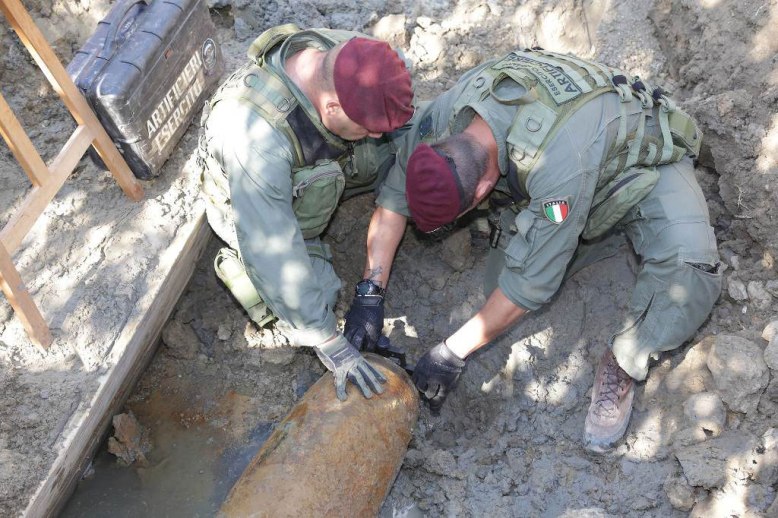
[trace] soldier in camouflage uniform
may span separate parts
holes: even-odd
[[[373,189],[393,162],[395,149],[386,134],[401,127],[413,115],[411,78],[403,59],[387,44],[352,32],[320,29],[302,31],[292,24],[269,29],[253,42],[248,52],[250,61],[231,75],[211,99],[206,113],[200,156],[204,165],[203,184],[209,223],[226,245],[216,257],[215,270],[254,321],[263,326],[275,320],[295,345],[314,347],[322,362],[334,373],[338,398],[346,399],[346,378],[356,384],[366,398],[382,391],[383,378],[337,330],[333,309],[341,284],[331,264],[331,254],[320,238],[339,202],[347,196]]]
[[[529,48],[486,63],[466,73],[457,84],[418,113],[410,130],[403,136],[397,161],[380,191],[368,235],[365,279],[383,290],[408,216],[422,232],[438,232],[490,196],[490,206],[495,209],[485,284],[486,304],[458,330],[427,352],[415,367],[414,380],[435,412],[455,384],[469,355],[507,330],[525,313],[541,308],[557,291],[577,252],[597,247],[603,238],[617,229],[625,233],[643,260],[622,329],[615,333],[597,369],[591,403],[585,425],[584,441],[589,450],[605,451],[624,435],[630,417],[635,383],[646,378],[649,359],[683,344],[707,317],[722,288],[719,258],[706,203],[695,179],[692,159],[699,151],[701,134],[694,121],[674,104],[661,89],[609,67],[564,55]],[[345,329],[373,329],[383,323],[351,312]]]

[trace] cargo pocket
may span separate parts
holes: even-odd
[[[226,247],[219,250],[214,261],[214,267],[216,275],[227,287],[235,298],[257,325],[263,326],[273,321],[275,317],[262,299],[249,277],[243,264],[235,250]]]
[[[529,210],[523,210],[515,218],[512,226],[510,227],[509,240],[504,248],[506,257],[506,267],[518,272],[523,271],[527,259],[530,253],[534,241],[535,231],[534,223],[536,219],[535,214]]]
[[[345,185],[345,179],[343,171],[337,162],[328,160],[320,160],[313,166],[300,169],[293,172],[293,196],[292,207],[301,229],[304,239],[310,239],[319,235],[325,230],[340,201]]]
[[[659,179],[659,173],[656,168],[630,168],[616,176],[596,193],[593,199],[586,225],[582,233],[583,239],[590,240],[599,237],[609,230],[620,220],[651,191]]]
[[[499,222],[492,230],[491,243],[492,247],[488,256],[483,285],[484,294],[487,298],[498,285],[500,276],[504,269],[508,268],[518,273],[523,271],[525,264],[530,252],[535,232],[533,224],[536,216],[528,209],[523,210],[517,215],[511,208],[506,208],[500,213]]]

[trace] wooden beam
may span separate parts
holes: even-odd
[[[0,287],[23,325],[32,342],[46,349],[51,344],[52,338],[48,327],[38,309],[29,294],[22,280],[13,263],[9,253],[4,246],[0,243]]]
[[[94,138],[94,146],[110,171],[127,196],[136,202],[143,197],[143,189],[131,171],[80,92],[38,28],[22,4],[20,0],[0,0],[0,8],[19,37],[79,125],[88,127]]]
[[[48,169],[35,147],[1,93],[0,94],[0,133],[18,162],[27,175],[34,187],[38,187],[44,183],[48,175]]]
[[[11,218],[0,232],[0,242],[11,254],[17,249],[22,241],[46,207],[58,192],[73,170],[91,143],[91,138],[90,130],[84,126],[79,126],[57,156],[52,162],[48,179],[42,186],[33,188]]]
[[[58,454],[46,478],[38,487],[23,515],[27,517],[56,516],[67,502],[84,471],[91,461],[111,423],[112,416],[119,412],[156,350],[163,326],[168,320],[212,234],[203,211],[199,211],[188,224],[182,228],[174,242],[160,258],[159,270],[164,272],[164,280],[147,288],[146,294],[138,303],[135,310],[111,349],[111,355],[119,358],[102,379],[101,385],[88,407],[67,434]]]

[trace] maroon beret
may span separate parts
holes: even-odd
[[[452,168],[452,163],[427,144],[419,144],[408,159],[406,170],[406,196],[411,216],[421,232],[429,232],[439,227],[452,222],[467,208],[461,183]]]
[[[371,132],[387,132],[395,130],[407,122],[413,114],[411,77],[405,65],[398,55],[386,42],[358,37],[350,40],[342,47],[336,58],[334,66],[334,83],[337,96],[345,114],[353,121]]]

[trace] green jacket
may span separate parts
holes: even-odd
[[[659,174],[654,166],[679,160],[686,154],[696,155],[701,135],[692,120],[675,106],[661,91],[603,65],[537,50],[524,50],[482,64],[463,75],[455,86],[421,109],[412,128],[400,139],[397,160],[379,192],[378,205],[410,217],[405,196],[405,164],[419,142],[431,143],[464,130],[477,112],[489,125],[497,142],[500,179],[495,189],[513,201],[517,212],[503,234],[513,236],[504,245],[509,259],[498,284],[515,304],[531,310],[537,309],[556,292],[581,236],[592,240],[609,229],[653,188]],[[520,205],[528,210],[517,211]]]
[[[317,345],[332,336],[336,329],[336,320],[309,258],[311,249],[306,240],[319,236],[325,229],[339,202],[347,195],[372,189],[393,161],[394,148],[390,137],[349,142],[341,139],[324,128],[314,107],[284,72],[284,63],[288,57],[305,48],[327,49],[360,33],[324,29],[301,31],[292,26],[283,26],[259,37],[249,51],[250,61],[234,73],[214,95],[205,127],[203,144],[206,166],[203,179],[203,189],[207,203],[224,217],[208,218],[218,234],[230,236],[230,228],[220,231],[215,227],[224,220],[228,228],[234,224],[234,239],[225,238],[232,247],[238,249],[252,283],[275,315],[292,326],[300,337],[299,345]]]

